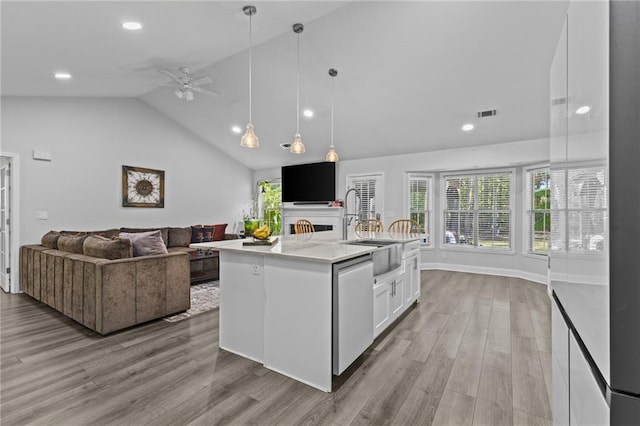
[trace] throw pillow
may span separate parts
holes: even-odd
[[[131,233],[149,232],[157,230],[160,230],[162,239],[166,247],[169,243],[168,233],[169,227],[164,227],[166,228],[120,228],[120,232]]]
[[[88,237],[85,235],[68,235],[64,234],[59,237],[57,243],[59,251],[60,250],[78,254],[83,254],[83,246],[84,240]]]
[[[194,243],[210,242],[213,241],[214,226],[202,226],[196,225],[198,226],[192,226],[192,235],[191,242]]]
[[[52,249],[58,249],[58,240],[61,235],[62,235],[60,232],[56,231],[50,231],[44,235],[43,236],[41,240],[41,244],[46,247]]]
[[[225,224],[206,225],[214,228],[213,237],[213,241],[220,241],[225,239],[225,236],[226,228],[228,224],[224,223]]]
[[[186,227],[184,228],[168,228],[168,236],[169,242],[168,247],[188,247],[191,242],[192,234],[192,227]]]
[[[168,251],[162,239],[161,230],[154,230],[156,231],[131,233],[121,232],[120,234],[120,238],[130,240],[133,247],[133,257],[149,255],[166,254]]]
[[[111,260],[116,259],[128,258],[133,257],[133,248],[130,240],[116,237],[112,239],[96,235],[90,235],[85,240],[83,246],[84,255],[89,256],[102,258]]]

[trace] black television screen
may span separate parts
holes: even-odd
[[[282,202],[327,202],[335,200],[335,192],[336,174],[334,162],[322,162],[315,163],[285,166],[282,167]]]

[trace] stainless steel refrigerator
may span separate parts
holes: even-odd
[[[573,1],[569,5],[564,29],[557,46],[550,74],[551,116],[550,153],[552,183],[551,198],[550,278],[553,297],[552,316],[553,407],[554,424],[640,424],[640,1]]]

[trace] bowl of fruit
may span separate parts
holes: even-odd
[[[267,225],[262,225],[253,232],[253,237],[256,239],[264,241],[264,240],[268,240],[271,235],[271,230],[269,226]]]

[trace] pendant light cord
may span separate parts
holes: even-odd
[[[300,32],[296,35],[298,36],[297,41],[297,129],[296,133],[299,134],[300,109],[299,104],[299,99],[300,77]]]
[[[252,123],[252,18],[253,12],[249,16],[249,39],[250,43],[249,58],[249,123]]]
[[[334,145],[334,77],[332,77],[331,80],[331,93],[332,95],[331,100],[331,147],[335,146]]]

